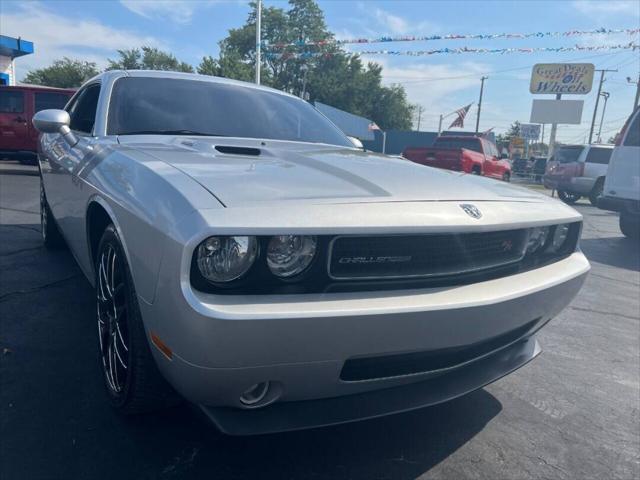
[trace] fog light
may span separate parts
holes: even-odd
[[[269,390],[270,386],[270,381],[258,383],[253,385],[242,394],[239,399],[241,403],[247,406],[254,406],[258,404],[265,399]]]

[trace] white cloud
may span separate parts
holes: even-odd
[[[39,3],[24,2],[16,11],[9,13],[4,12],[0,18],[0,30],[3,34],[16,37],[20,36],[35,43],[35,53],[15,60],[19,79],[29,70],[49,65],[54,60],[65,56],[77,59],[96,62],[100,68],[105,66],[108,57],[114,58],[118,49],[134,48],[143,45],[155,46],[159,48],[166,48],[166,44],[152,36],[141,35],[135,32],[114,28],[95,20],[77,20],[51,12]]]
[[[428,35],[440,31],[440,28],[428,20],[423,20],[416,23],[394,14],[380,8],[376,8],[372,11],[365,6],[360,7],[369,13],[381,27],[385,29],[384,33],[398,35]]]
[[[390,33],[398,34],[402,34],[407,32],[408,28],[408,22],[402,18],[379,8],[375,8],[375,16],[378,22],[386,27]]]
[[[599,0],[595,1],[583,0],[574,0],[571,5],[574,9],[583,14],[599,20],[602,16],[619,15],[632,15],[638,17],[640,16],[640,3],[636,0],[623,1],[621,0],[614,1],[614,0],[605,1]]]
[[[203,7],[207,7],[220,2],[215,0],[120,0],[120,3],[129,10],[139,15],[148,19],[164,19],[173,21],[180,24],[189,24],[196,10]]]
[[[132,12],[148,19],[162,18],[169,19],[181,24],[189,24],[196,8],[199,6],[197,2],[174,0],[160,1],[162,0],[120,0],[120,4]]]

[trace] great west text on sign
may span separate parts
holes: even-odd
[[[589,93],[592,87],[594,72],[594,65],[589,63],[573,63],[571,64],[537,64],[533,66],[530,88],[530,92],[534,94],[565,94],[584,95]]]

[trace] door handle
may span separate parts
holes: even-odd
[[[25,119],[21,117],[16,117],[14,120],[15,123],[26,123],[26,119]]]

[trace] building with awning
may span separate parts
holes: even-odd
[[[34,44],[19,37],[16,38],[0,35],[0,86],[7,85],[11,86],[16,84],[15,64],[15,59],[19,57],[34,53]]]

